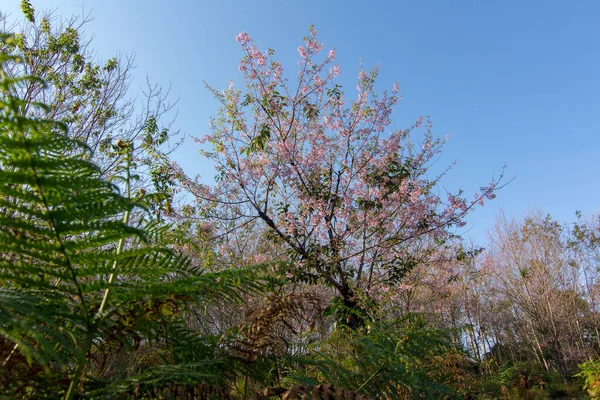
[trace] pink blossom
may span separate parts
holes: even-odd
[[[242,32],[236,36],[236,39],[239,43],[244,44],[245,44],[252,41],[252,40],[249,35],[245,32]]]
[[[265,54],[264,54],[259,50],[257,48],[253,47],[250,53],[252,57],[256,61],[258,65],[265,65],[266,63],[267,58]]]
[[[475,194],[475,198],[477,202],[480,206],[483,206],[484,204],[484,196],[482,196],[477,193]]]
[[[316,91],[319,93],[322,93],[322,88],[324,85],[324,83],[319,76],[317,76],[314,78]]]
[[[307,56],[306,48],[303,46],[299,46],[297,50],[302,58],[306,58]]]
[[[467,209],[467,205],[465,199],[461,197],[455,195],[449,194],[448,198],[451,206],[454,210],[462,211],[466,211]]]
[[[320,52],[323,48],[323,44],[319,44],[314,38],[311,38],[307,41],[306,46],[309,50],[310,50],[312,54],[316,54]]]
[[[333,49],[332,48],[329,52],[328,56],[329,60],[333,60],[335,57],[336,51]]]
[[[273,64],[273,70],[275,75],[277,76],[281,76],[283,72],[283,67],[282,67],[280,62],[276,61]]]

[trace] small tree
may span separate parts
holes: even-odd
[[[340,296],[338,305],[350,313],[344,314],[348,324],[355,325],[360,321],[354,313],[360,310],[359,298],[383,285],[395,285],[418,261],[426,261],[427,247],[435,246],[452,236],[452,228],[464,226],[464,216],[485,198],[492,199],[499,180],[493,181],[471,200],[464,198],[461,192],[441,195],[437,186],[445,172],[433,178],[429,177],[432,162],[441,152],[443,141],[432,136],[430,123],[419,118],[410,129],[390,131],[392,107],[400,100],[398,85],[378,96],[374,87],[378,69],[367,71],[362,68],[358,76],[357,97],[350,101],[336,80],[341,68],[334,64],[336,50],[330,50],[327,56],[319,59],[323,46],[317,41],[317,31],[313,27],[298,50],[300,57],[298,77],[296,82],[284,78],[282,63],[273,59],[274,50],[260,51],[247,33],[236,36],[244,52],[239,68],[244,75],[247,91],[236,89],[232,83],[223,93],[210,88],[222,104],[218,117],[211,121],[212,132],[200,141],[211,143],[214,149],[203,153],[217,165],[216,185],[212,187],[186,179],[184,183],[204,206],[204,217],[236,222],[233,229],[258,219],[269,228],[269,239],[287,244],[293,261],[286,275],[303,282],[322,282],[336,289]],[[411,140],[412,133],[422,125],[426,127],[419,144]]]

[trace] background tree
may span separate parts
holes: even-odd
[[[527,342],[536,358],[548,369],[552,367],[567,376],[575,370],[577,365],[593,354],[588,352],[593,349],[587,344],[589,333],[590,309],[583,290],[580,269],[570,253],[566,240],[566,229],[548,217],[539,213],[528,216],[522,224],[514,221],[500,220],[494,233],[485,262],[488,273],[497,284],[495,288],[510,306],[510,325],[518,329],[519,343]]]
[[[101,168],[103,174],[108,177],[114,175],[120,153],[115,141],[130,142],[134,144],[133,158],[143,169],[138,172],[145,178],[137,183],[152,187],[158,191],[172,195],[169,183],[167,154],[177,145],[169,128],[162,120],[171,114],[174,105],[168,102],[168,93],[149,81],[145,92],[138,98],[132,97],[130,91],[134,61],[133,56],[117,56],[104,61],[99,60],[90,45],[92,40],[87,38],[84,31],[86,25],[91,19],[90,15],[62,20],[49,11],[37,13],[29,0],[22,0],[21,6],[25,19],[17,23],[11,21],[5,16],[2,21],[2,31],[15,32],[15,41],[3,44],[1,51],[20,56],[23,62],[6,65],[5,72],[9,77],[26,76],[40,76],[45,82],[29,81],[16,88],[18,96],[24,99],[23,112],[28,115],[48,119],[66,124],[71,138],[84,142],[89,146],[91,159]],[[49,108],[42,110],[31,106],[37,102],[47,104]]]
[[[595,317],[591,319],[593,325],[594,335],[591,336],[596,339],[598,348],[600,349],[600,214],[596,214],[585,219],[579,211],[577,214],[578,220],[573,224],[568,237],[568,246],[571,253],[573,264],[577,271],[579,278],[580,289],[590,308],[591,315]]]

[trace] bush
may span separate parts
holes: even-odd
[[[592,399],[596,399],[600,398],[600,360],[592,360],[579,365],[581,372],[576,375],[576,376],[584,379],[584,388],[588,393]]]

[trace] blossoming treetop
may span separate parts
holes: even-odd
[[[341,69],[335,63],[335,50],[322,57],[323,45],[317,41],[317,31],[313,27],[298,50],[300,57],[297,79],[286,78],[281,63],[273,58],[274,50],[261,51],[246,32],[236,36],[244,52],[239,68],[246,81],[246,91],[235,88],[232,82],[223,93],[211,88],[222,104],[218,117],[211,121],[212,132],[201,140],[212,144],[212,150],[203,153],[217,165],[217,185],[211,187],[187,180],[186,184],[212,217],[234,220],[240,225],[252,220],[262,220],[274,239],[284,243],[291,251],[294,262],[289,274],[301,281],[320,281],[338,290],[344,306],[355,307],[358,293],[371,293],[380,285],[396,285],[416,258],[408,251],[418,243],[439,243],[450,236],[452,228],[463,226],[465,215],[485,199],[492,199],[499,180],[494,180],[468,201],[460,192],[439,194],[438,183],[443,174],[429,179],[430,162],[441,152],[443,141],[432,136],[429,123],[420,118],[409,129],[390,131],[392,107],[400,100],[398,85],[380,94],[375,93],[374,84],[379,70],[361,70],[358,77],[357,96],[350,100],[335,81]],[[410,141],[422,124],[425,128],[418,145]]]

